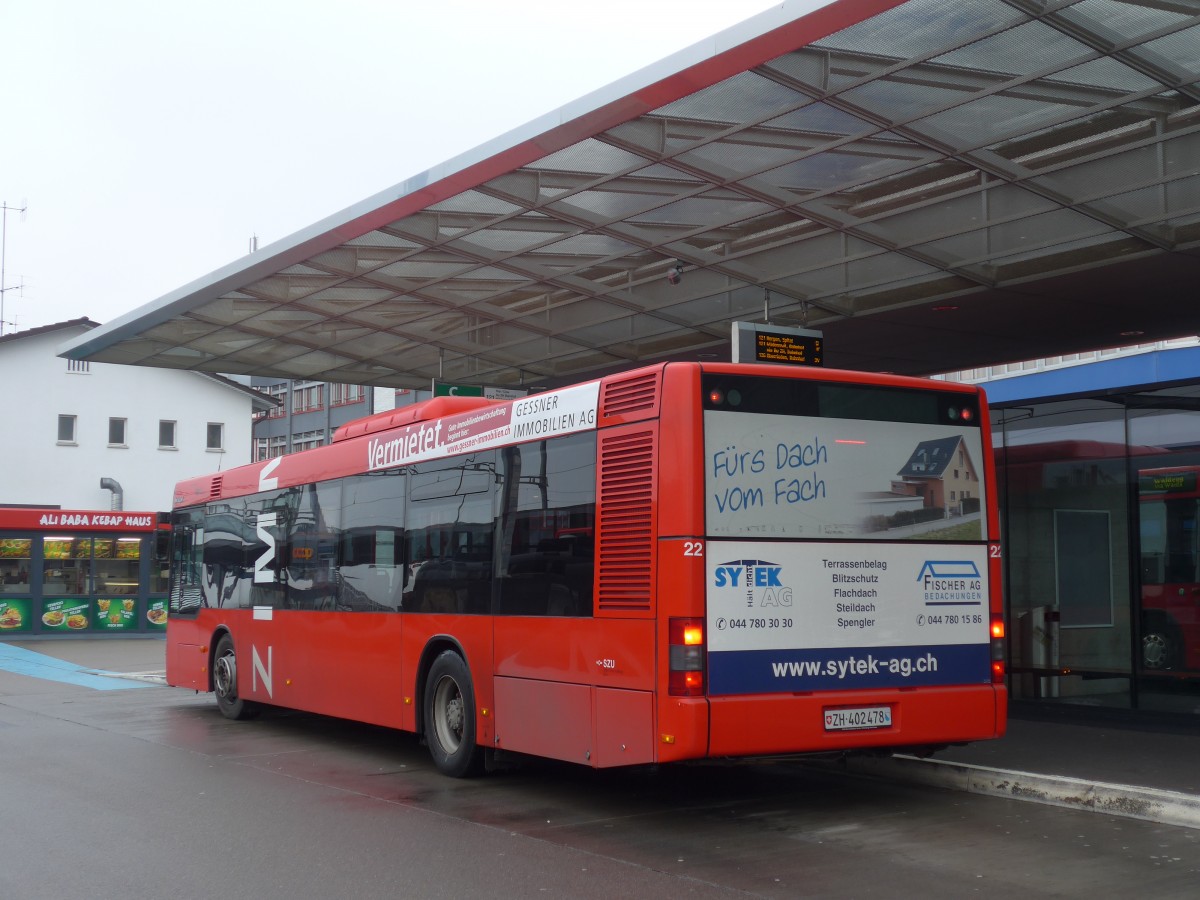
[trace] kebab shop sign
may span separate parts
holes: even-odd
[[[84,512],[57,511],[41,514],[38,524],[43,527],[61,527],[118,529],[151,528],[154,523],[154,516],[149,514],[98,513]]]

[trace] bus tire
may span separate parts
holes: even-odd
[[[444,650],[435,658],[426,681],[423,709],[425,737],[435,766],[441,773],[451,777],[470,777],[482,772],[483,755],[476,741],[475,699],[469,668],[461,656],[453,650]]]
[[[1162,614],[1146,617],[1142,632],[1142,668],[1151,671],[1170,671],[1180,668],[1182,645],[1177,628],[1171,620]]]
[[[213,662],[213,687],[219,710],[227,718],[234,720],[244,720],[255,716],[260,712],[258,704],[241,698],[237,692],[237,660],[233,640],[227,632],[218,640]]]

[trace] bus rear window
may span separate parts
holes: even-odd
[[[941,424],[958,424],[979,428],[979,403],[969,394],[776,378],[707,373],[702,382],[705,409],[750,413],[759,413],[936,425]]]
[[[984,537],[985,484],[978,402],[973,395],[742,376],[706,376],[704,383],[706,530],[712,536],[841,540],[983,541]]]

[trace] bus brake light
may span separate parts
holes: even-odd
[[[990,625],[991,667],[992,683],[1003,683],[1006,675],[1005,650],[1005,626],[1002,616],[997,615],[992,617]]]
[[[673,696],[703,696],[705,692],[704,659],[704,624],[701,618],[670,618],[668,625],[669,655],[669,694]]]

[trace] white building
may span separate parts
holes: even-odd
[[[56,356],[60,345],[99,325],[83,318],[0,336],[0,380],[7,392],[5,432],[0,445],[0,506],[45,505],[74,509],[122,509],[153,511],[170,510],[174,485],[180,479],[241,465],[251,461],[253,413],[271,408],[274,401],[224,377],[187,371],[71,361]]]

